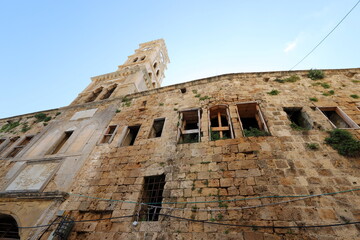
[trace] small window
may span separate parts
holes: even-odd
[[[138,61],[138,57],[137,57],[133,59],[133,61],[134,63]]]
[[[193,110],[188,110],[180,112],[179,121],[180,121],[178,125],[179,126],[178,131],[178,143],[191,143],[200,142],[201,138],[201,131],[200,127],[201,127],[200,121],[201,117],[201,109],[197,109]]]
[[[283,108],[286,113],[288,118],[291,122],[291,127],[301,129],[308,130],[312,129],[312,125],[310,119],[310,117],[304,111],[303,112],[301,107],[290,107],[286,108]]]
[[[92,102],[99,96],[103,89],[103,87],[101,87],[95,90],[95,91],[91,93],[89,97],[86,101],[86,103]]]
[[[148,75],[151,81],[152,77],[152,73],[150,72],[149,71]]]
[[[156,76],[158,77],[160,73],[160,71],[158,69],[156,72]]]
[[[229,113],[227,106],[221,105],[217,106],[213,106],[215,107],[210,108],[209,112],[210,126],[210,139],[213,140],[226,139],[233,138],[233,134]]]
[[[255,102],[251,102],[249,103],[242,103],[237,105],[237,108],[239,116],[240,124],[242,128],[243,132],[244,137],[255,136],[265,136],[269,135],[267,127],[260,109],[257,103]]]
[[[130,126],[128,127],[123,141],[121,145],[122,146],[133,146],[135,141],[140,128],[140,125],[135,125],[137,126]]]
[[[155,119],[149,135],[149,138],[154,138],[161,137],[165,121],[165,118],[160,118],[162,119]]]
[[[142,56],[140,60],[142,61],[145,60],[146,56]]]
[[[20,137],[13,137],[6,143],[5,143],[6,145],[1,149],[0,153],[4,152],[5,151],[15,143]]]
[[[111,141],[112,141],[117,129],[117,125],[109,125],[101,141],[101,143],[111,143]]]
[[[353,128],[357,129],[360,127],[349,117],[348,117],[346,113],[342,111],[339,107],[319,107],[318,109],[325,115],[331,124],[334,128]]]
[[[181,93],[186,93],[186,88],[182,88],[180,89]]]
[[[10,158],[11,158],[16,156],[32,139],[35,136],[26,136],[18,145],[14,147],[12,151],[5,157]]]
[[[165,175],[159,175],[157,176],[150,176],[144,178],[144,184],[142,196],[141,201],[142,202],[140,212],[139,211],[140,216],[139,216],[141,221],[159,221],[159,216],[161,209],[162,204],[164,187],[165,183]]]
[[[71,136],[73,133],[73,131],[66,131],[61,138],[50,151],[48,154],[51,155],[58,153],[60,150],[65,144]]]
[[[157,62],[156,61],[153,65],[153,67],[155,70],[157,66]]]
[[[102,100],[107,99],[110,97],[117,87],[117,84],[114,85],[108,88],[106,93],[101,97]]]

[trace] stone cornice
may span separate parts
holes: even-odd
[[[63,201],[67,198],[69,194],[65,192],[56,191],[52,192],[32,192],[26,191],[28,192],[23,191],[25,192],[0,192],[0,202],[6,199],[8,201],[15,201],[20,199],[29,200],[59,200]]]
[[[131,66],[133,67],[126,68],[113,72],[105,74],[92,77],[91,80],[94,81],[100,82],[103,81],[115,79],[120,77],[124,77],[134,73],[140,70],[140,67],[138,66]]]

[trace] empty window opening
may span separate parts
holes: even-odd
[[[157,70],[156,75],[158,77],[160,72],[161,71]]]
[[[162,119],[155,119],[149,135],[149,138],[154,138],[161,137],[165,121],[165,118],[160,118]]]
[[[0,153],[4,152],[6,150],[14,144],[20,137],[12,137],[1,150]]]
[[[18,145],[14,147],[12,151],[5,157],[10,158],[11,158],[16,156],[32,139],[35,136],[28,136],[24,138]]]
[[[220,105],[218,106],[211,107],[209,112],[210,124],[210,139],[213,140],[226,139],[233,138],[233,134],[229,114],[228,108],[225,106]]]
[[[146,204],[141,204],[141,208],[139,213],[141,215],[139,216],[141,221],[159,221],[159,216],[161,209],[162,204],[164,187],[165,183],[165,175],[163,175],[144,177],[144,184],[141,202]]]
[[[101,87],[92,92],[90,96],[86,101],[86,103],[92,102],[99,96],[103,89],[103,87]]]
[[[107,89],[107,92],[103,95],[101,99],[104,100],[104,99],[108,99],[110,97],[117,87],[116,83],[115,85],[114,85]]]
[[[200,124],[201,113],[201,109],[198,109],[194,110],[189,110],[181,112],[180,111],[179,121],[180,121],[178,125],[179,127],[178,131],[179,133],[178,139],[178,143],[189,143],[200,142],[201,137]]]
[[[142,61],[145,60],[146,56],[142,56],[140,60]]]
[[[156,61],[153,65],[154,70],[157,66],[157,62]]]
[[[186,93],[186,88],[182,88],[180,89],[181,93]]]
[[[148,75],[151,81],[152,77],[152,73],[150,72],[149,71]]]
[[[312,125],[309,116],[305,113],[307,112],[302,111],[302,108],[300,107],[291,107],[287,108],[283,108],[286,113],[288,118],[291,122],[291,127],[295,127],[293,128],[299,127],[305,129],[303,130],[308,130],[312,129]]]
[[[60,140],[59,140],[55,146],[50,152],[49,154],[52,155],[58,153],[60,150],[65,144],[71,136],[73,133],[73,131],[66,131],[62,136]]]
[[[138,61],[138,57],[137,57],[136,58],[135,57],[133,61],[134,63]]]
[[[322,108],[318,108],[328,119],[333,127],[338,128],[354,128],[358,129],[359,127],[353,120],[348,117],[346,113],[345,113],[338,107],[320,107]]]
[[[153,88],[156,88],[156,83],[154,82],[152,82]]]
[[[123,141],[121,146],[133,146],[135,141],[140,128],[140,125],[135,125],[137,126],[129,126],[127,129],[124,140]]]
[[[243,134],[245,137],[250,136],[265,136],[269,135],[267,127],[260,109],[257,103],[256,102],[252,102],[250,103],[246,103],[238,104],[237,107],[241,128],[242,126]]]
[[[111,143],[111,141],[112,141],[117,129],[117,125],[110,125],[106,130],[106,131],[101,141],[101,143]]]
[[[4,214],[0,214],[0,239],[4,239],[13,240],[20,239],[18,226],[16,221],[12,216]]]

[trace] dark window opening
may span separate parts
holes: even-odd
[[[3,152],[13,145],[20,137],[14,137],[10,138],[10,139],[8,143],[6,143],[6,147],[5,145],[2,150],[0,152],[1,153]]]
[[[309,120],[309,117],[304,111],[303,112],[301,107],[295,107],[291,108],[283,108],[286,113],[288,118],[291,122],[291,123],[295,125],[294,127],[298,126],[304,129],[308,130],[312,129],[312,126]]]
[[[103,95],[101,99],[104,100],[104,99],[108,99],[110,97],[117,87],[117,85],[114,85],[110,87],[104,95]]]
[[[160,72],[158,71],[160,70],[157,70],[156,75],[158,77]]]
[[[226,139],[233,138],[233,134],[229,115],[228,110],[226,106],[215,106],[211,108],[210,109],[210,139],[213,140]]]
[[[182,88],[180,89],[181,93],[186,93],[186,88]]]
[[[356,123],[349,118],[340,108],[336,107],[323,107],[318,109],[326,116],[333,126],[333,127],[340,128],[354,128],[358,129],[359,127]]]
[[[138,57],[137,57],[136,58],[135,57],[133,61],[134,63],[138,61]]]
[[[197,109],[195,110],[191,110],[185,111],[178,113],[180,114],[179,131],[179,136],[178,143],[189,143],[200,142],[200,127],[201,109]]]
[[[140,60],[142,61],[145,60],[146,56],[142,56]]]
[[[157,66],[157,62],[156,61],[153,65],[154,70]]]
[[[149,135],[149,138],[154,138],[161,137],[165,121],[165,118],[160,118],[162,119],[156,119],[154,120],[152,128]]]
[[[135,125],[137,126],[130,126],[128,127],[126,132],[125,137],[122,143],[122,146],[133,146],[135,141],[140,128],[140,125]]]
[[[265,136],[269,135],[268,130],[258,104],[256,102],[252,102],[250,103],[246,103],[238,104],[237,107],[239,118],[243,132],[244,137],[251,136]]]
[[[95,90],[95,91],[91,93],[90,97],[85,101],[87,103],[92,102],[99,96],[103,89],[103,87],[101,87]]]
[[[141,202],[146,204],[141,204],[140,215],[140,221],[159,221],[159,216],[161,209],[162,204],[164,187],[165,183],[165,175],[163,175],[144,177],[144,185]]]
[[[20,239],[18,226],[16,221],[12,216],[3,214],[0,214],[0,239],[6,239],[11,240]]]
[[[110,125],[107,129],[105,133],[101,142],[102,143],[111,143],[112,140],[116,132],[117,126],[118,125]]]
[[[152,73],[149,72],[148,75],[151,80],[152,78]]]
[[[6,157],[9,158],[15,157],[28,143],[32,140],[33,136],[29,136],[25,137],[21,142],[22,143],[20,143],[15,147],[14,148]]]
[[[58,153],[60,150],[65,144],[73,133],[73,131],[66,131],[56,145],[50,152],[49,154],[52,155]]]

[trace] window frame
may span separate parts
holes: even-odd
[[[242,123],[240,114],[238,109],[238,105],[247,104],[256,104],[256,112],[258,113],[260,120],[262,124],[263,130],[264,131],[270,134],[270,132],[267,126],[265,119],[261,110],[260,105],[258,101],[249,101],[247,102],[239,102],[235,104],[236,108],[236,112],[238,117],[239,122],[243,138],[244,137],[246,137],[244,131],[243,125]],[[261,130],[260,128],[259,130]]]
[[[139,134],[141,128],[141,124],[137,124],[133,125],[129,125],[124,128],[120,136],[120,138],[118,146],[121,147],[125,147],[134,146],[136,142],[136,140]],[[130,132],[132,127],[139,127],[138,131],[135,137],[134,141],[132,145],[123,145],[125,140]]]
[[[62,132],[61,136],[56,141],[49,149],[45,155],[55,155],[63,153],[61,151],[68,142],[69,144],[69,140],[74,134],[75,130],[71,129],[73,130],[69,130]],[[68,133],[71,132],[70,136],[69,136],[63,144],[62,143],[60,147],[55,153],[55,151],[63,140],[66,138],[66,134]]]
[[[0,152],[0,156],[2,157],[6,156],[8,152],[9,152],[11,148],[12,149],[14,144],[15,144],[19,141],[20,137],[18,136],[12,136],[14,137],[10,137],[5,140],[1,145],[4,145],[2,146],[1,147]],[[14,139],[16,140],[12,142],[12,139]]]
[[[35,135],[29,135],[22,137],[21,140],[17,140],[19,141],[15,146],[11,148],[11,150],[7,153],[5,158],[14,158],[20,154],[24,149],[25,148],[30,144],[33,139],[34,139]],[[19,149],[19,148],[21,149],[17,152],[16,152],[14,156],[9,156],[16,150],[14,149]],[[31,138],[27,144],[23,145],[23,144],[26,140],[27,138]],[[20,145],[21,143],[22,145]]]
[[[211,137],[211,132],[213,132],[213,128],[226,128],[221,126],[217,127],[211,127],[211,109],[217,107],[225,107],[226,111],[226,115],[228,123],[228,130],[215,130],[221,132],[220,134],[219,132],[220,138],[219,140],[223,140],[221,136],[223,131],[230,131],[230,139],[234,139],[235,137],[231,119],[231,117],[229,109],[229,105],[225,104],[217,104],[219,105],[214,105],[208,108],[208,112],[209,132],[209,139],[210,141],[214,141]],[[219,113],[221,112],[218,112],[218,119],[219,125],[222,125],[219,120]],[[221,118],[221,113],[220,116]]]
[[[151,127],[149,134],[148,139],[160,138],[162,137],[165,125],[166,119],[165,117],[160,117],[162,118],[158,118],[154,119],[152,124]],[[156,137],[152,137],[150,136],[154,129],[154,125],[156,121],[163,121],[161,132],[160,136],[158,137],[154,136]]]
[[[117,132],[119,126],[116,124],[112,125],[107,126],[107,127],[103,133],[101,138],[98,144],[98,145],[105,144],[110,144],[113,140]],[[112,134],[109,134],[110,128],[110,127],[114,127],[115,125],[115,128]],[[109,140],[106,142],[104,142],[104,140],[106,136],[110,136]]]
[[[360,129],[360,127],[338,106],[334,107],[316,107],[316,108],[327,120],[331,125],[333,128],[344,129]],[[337,116],[341,117],[344,122],[349,125],[349,128],[339,128],[323,113],[322,109],[328,109],[328,111],[334,111],[339,115]]]
[[[198,135],[198,142],[201,142],[201,123],[202,109],[200,108],[190,108],[192,109],[188,109],[182,110],[178,112],[179,116],[179,122],[177,138],[177,144],[181,144],[180,143],[181,136],[188,134],[192,134],[197,133]],[[193,129],[187,130],[183,129],[185,126],[183,118],[183,113],[186,112],[190,112],[192,111],[197,111],[198,121],[197,125],[198,125],[197,129]]]

